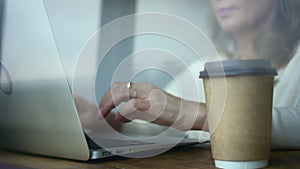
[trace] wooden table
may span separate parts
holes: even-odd
[[[0,153],[0,168],[29,169],[27,168],[38,169],[70,169],[74,168],[85,169],[151,169],[198,169],[210,169],[215,168],[213,160],[211,156],[210,145],[206,144],[207,145],[200,145],[174,149],[166,153],[156,156],[148,158],[140,159],[131,159],[119,157],[115,157],[107,159],[97,160],[86,162],[82,162],[60,159],[45,157],[2,150]],[[269,169],[300,169],[300,151],[272,151],[270,160],[270,164]]]

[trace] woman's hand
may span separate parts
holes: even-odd
[[[171,126],[180,130],[189,130],[193,128],[201,129],[203,125],[206,117],[205,113],[198,113],[200,109],[204,108],[198,103],[186,101],[167,93],[161,89],[158,88],[148,83],[137,83],[119,82],[115,82],[111,87],[105,94],[102,99],[100,103],[100,115],[105,118],[110,112],[114,108],[120,105],[118,112],[115,117],[115,119],[124,122],[128,122],[134,119],[140,119],[162,125]],[[196,120],[197,124],[193,125]],[[124,103],[121,105],[119,104]]]
[[[74,100],[75,104],[81,123],[85,130],[87,130],[91,132],[97,132],[97,131],[102,129],[103,128],[102,123],[99,123],[97,116],[99,116],[98,108],[97,105],[91,103],[84,98],[80,96],[74,96]],[[122,124],[114,119],[113,116],[113,114],[107,115],[105,119],[108,124],[117,131],[121,131]]]

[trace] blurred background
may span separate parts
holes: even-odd
[[[70,85],[72,80],[77,59],[82,49],[89,39],[101,28],[112,21],[126,15],[148,12],[154,12],[170,14],[184,19],[197,27],[204,32],[208,32],[205,13],[207,1],[205,0],[139,0],[87,0],[28,0],[24,1],[16,0],[8,0],[5,4],[5,10],[1,8],[5,16],[3,19],[2,31],[3,35],[2,40],[2,55],[7,56],[1,59],[8,69],[17,65],[22,70],[26,70],[21,72],[16,69],[12,69],[13,79],[19,81],[42,80],[46,78],[63,78],[59,72],[50,64],[58,61],[51,56],[59,54],[62,64]],[[99,102],[104,91],[108,89],[113,80],[112,77],[119,64],[127,57],[136,51],[145,50],[153,48],[165,50],[177,56],[186,58],[188,64],[192,64],[197,60],[197,56],[184,45],[173,39],[158,35],[147,34],[140,36],[135,36],[127,38],[113,47],[101,62],[99,66],[97,64],[97,57],[88,65],[97,69],[96,88],[97,99]],[[150,82],[171,92],[168,88],[176,83],[170,75],[162,71],[154,69],[147,69],[137,74],[132,81],[137,82]],[[162,57],[159,62],[160,66],[171,67],[178,76],[185,70],[180,69],[177,61]],[[135,72],[144,67],[143,61],[139,60],[138,54],[129,59],[128,72]],[[113,30],[113,36],[118,36],[123,29],[132,30],[132,35],[139,24],[138,18],[132,22],[135,24],[125,27],[121,27]],[[91,55],[97,56],[99,52],[96,48]],[[6,59],[9,56],[19,59],[17,61]],[[104,40],[99,37],[99,43],[105,43],[106,38]],[[51,77],[44,74],[52,70]],[[26,69],[27,65],[35,67],[31,69]],[[30,55],[31,61],[24,57]],[[199,72],[194,72],[196,77]],[[173,29],[181,29],[179,26]]]
[[[52,57],[47,57],[59,51],[67,75],[70,79],[74,70],[76,59],[87,40],[100,28],[104,25],[120,17],[131,14],[146,12],[161,12],[184,18],[202,30],[206,30],[205,17],[205,0],[189,0],[185,1],[179,0],[166,0],[162,1],[156,0],[91,0],[87,1],[83,0],[45,0],[45,9],[42,0],[28,0],[24,1],[16,0],[9,0],[6,4],[6,14],[4,27],[3,48],[3,55],[10,55],[19,56],[21,63],[36,62],[40,59],[27,60],[22,62],[22,55],[30,55],[39,58],[43,57],[45,59]],[[105,75],[101,76],[102,82],[106,81],[110,83],[111,75],[109,72],[113,72],[115,67],[126,57],[134,51],[150,48],[158,48],[167,50],[177,55],[193,55],[183,45],[171,39],[156,35],[145,35],[128,39],[114,47],[107,56],[103,62],[100,69],[105,70]],[[163,87],[169,82],[170,78],[162,73],[150,70],[140,74],[139,81],[143,81],[142,76],[145,80],[156,79],[152,81],[157,85]],[[168,61],[164,61],[162,57],[161,64],[168,66],[173,64]],[[23,75],[27,72],[24,72],[16,79],[29,78]],[[144,66],[132,64],[132,69]],[[53,39],[57,44],[58,50],[53,47]],[[116,35],[124,28],[120,27],[120,30],[114,30]],[[38,73],[43,76],[42,68],[39,72],[29,72],[32,73]],[[132,32],[136,26],[132,25]],[[20,66],[26,66],[26,64],[20,64]],[[40,67],[45,67],[41,63]],[[47,14],[50,20],[48,21]]]

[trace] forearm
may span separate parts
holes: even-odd
[[[193,102],[192,101],[192,106],[197,106],[198,108],[197,117],[196,115],[196,120],[192,129],[193,130],[201,130],[208,131],[207,114],[206,104],[205,103]]]
[[[203,103],[196,102],[184,100],[183,99],[170,95],[172,96],[168,97],[168,101],[164,113],[167,120],[168,121],[164,124],[170,126],[171,126],[177,129],[185,131],[188,130],[207,130],[206,122],[207,116],[206,109],[206,105]]]

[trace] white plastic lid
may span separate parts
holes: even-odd
[[[252,161],[245,161],[241,162],[233,161],[227,161],[215,160],[215,165],[217,168],[228,169],[254,169],[263,168],[267,166],[268,166],[268,160]]]
[[[211,62],[207,63],[204,65],[205,69],[204,70],[200,72],[200,78],[217,77],[231,76],[246,75],[273,75],[273,76],[277,75],[277,73],[276,69],[272,67],[271,62],[270,60],[258,59],[254,60],[228,60],[215,62]]]

